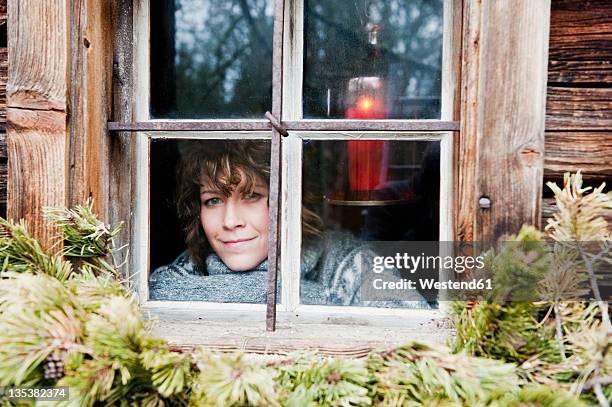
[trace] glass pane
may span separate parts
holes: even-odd
[[[150,261],[152,273],[150,279],[150,298],[154,300],[195,300],[218,302],[264,303],[266,298],[268,239],[268,198],[270,141],[234,140],[151,140],[150,187]]]
[[[397,119],[440,119],[442,37],[443,29],[443,0],[305,0],[305,44],[304,67],[304,118]]]
[[[151,116],[157,118],[261,118],[271,106],[272,41],[273,33],[273,0],[214,1],[210,0],[159,0],[151,3]]]
[[[356,305],[423,308],[429,306],[417,290],[409,294],[410,302],[368,303],[360,299],[361,263],[365,264],[376,255],[375,248],[368,242],[437,241],[439,236],[440,146],[439,141],[385,141],[381,140],[319,141],[304,141],[303,156],[303,216],[301,300],[305,304]]]

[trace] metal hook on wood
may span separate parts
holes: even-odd
[[[286,128],[273,114],[268,111],[265,114],[266,117],[270,122],[273,128],[278,131],[278,133],[285,137],[287,137],[289,134]]]

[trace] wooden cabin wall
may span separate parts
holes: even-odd
[[[553,181],[561,186],[564,172],[582,170],[587,185],[598,186],[605,180],[609,190],[612,185],[612,2],[608,0],[552,0],[551,7],[546,126],[545,143],[544,182]],[[555,210],[554,199],[546,184],[543,189],[542,224],[546,226],[546,220]],[[607,219],[612,223],[612,210]]]
[[[8,65],[7,38],[7,0],[0,0],[0,216],[4,217],[6,215],[7,193],[7,167],[8,155],[6,145],[6,134],[5,130],[6,120],[6,89]]]

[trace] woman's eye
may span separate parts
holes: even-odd
[[[210,198],[205,200],[204,202],[204,206],[214,206],[218,205],[222,203],[222,201],[220,198],[214,197],[215,198]]]
[[[261,194],[254,192],[252,192],[252,193],[244,195],[243,199],[251,201],[255,201],[260,199],[262,196]]]

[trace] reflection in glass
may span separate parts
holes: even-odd
[[[224,302],[264,303],[266,298],[268,240],[268,202],[270,141],[236,140],[151,140],[150,217],[151,221],[150,248],[151,257],[150,298],[156,300],[192,300]]]
[[[273,20],[273,0],[261,0],[213,1],[209,0],[159,0],[151,3],[151,116],[159,118],[237,118],[260,117],[271,108],[271,76]]]
[[[303,157],[303,218],[307,214],[315,214],[320,228],[315,238],[305,236],[302,241],[302,269],[301,302],[308,304],[350,305],[364,305],[359,298],[360,262],[374,255],[367,241],[437,241],[439,237],[440,143],[436,141],[351,140],[347,141],[312,140],[304,142]],[[324,284],[324,295],[312,295],[311,281],[315,277]],[[408,304],[386,304],[385,306],[415,306]]]
[[[311,118],[394,119],[436,119],[440,116],[442,35],[443,29],[443,0],[305,0],[304,117]]]

